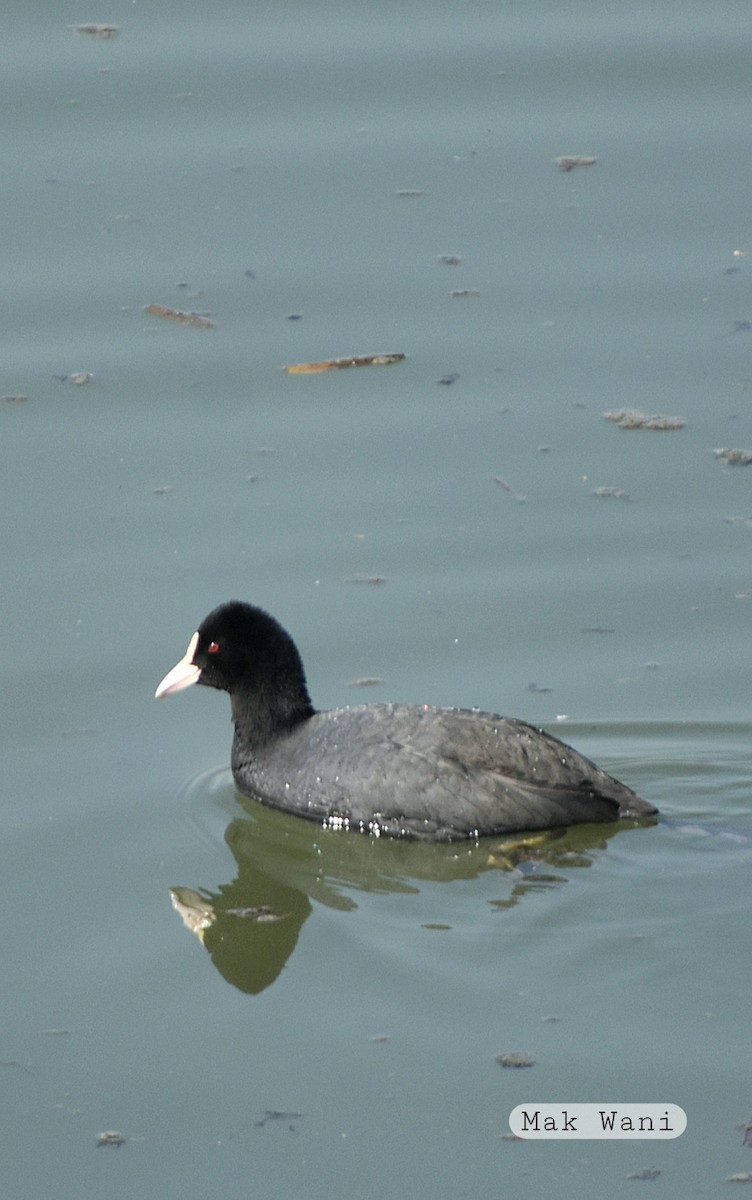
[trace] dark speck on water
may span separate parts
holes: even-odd
[[[98,23],[86,23],[68,26],[76,34],[85,35],[104,40],[112,39],[116,37],[119,31],[119,27],[115,25]]]
[[[559,170],[566,173],[577,167],[590,166],[597,164],[597,158],[592,156],[570,155],[558,157],[555,162]]]
[[[737,1127],[743,1132],[743,1145],[752,1147],[752,1120],[748,1120]]]
[[[302,1119],[303,1114],[298,1112],[275,1110],[265,1110],[264,1116],[260,1119],[254,1122],[256,1127],[264,1127],[268,1122],[287,1121],[292,1121]],[[294,1127],[290,1126],[291,1130]]]
[[[505,480],[498,476],[494,476],[493,481],[514,500],[519,503],[525,503],[527,499],[526,495],[518,492]]]
[[[2,1060],[0,1063],[0,1068],[7,1069],[17,1069],[31,1076],[32,1072],[29,1067],[17,1060]]]

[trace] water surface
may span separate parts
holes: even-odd
[[[711,1194],[728,1175],[752,1170],[737,1124],[750,1118],[747,1060],[749,805],[750,468],[728,465],[714,449],[751,449],[748,228],[750,110],[746,10],[739,4],[625,8],[611,3],[397,6],[357,11],[338,3],[110,6],[118,37],[100,41],[68,28],[97,16],[66,1],[9,7],[3,49],[5,286],[2,381],[0,409],[4,643],[2,729],[5,932],[3,1186],[9,1197],[200,1196],[251,1186],[270,1195],[377,1196],[498,1193],[632,1194],[626,1176],[656,1166],[665,1195]],[[230,735],[225,698],[199,691],[157,707],[152,692],[209,608],[234,596],[263,604],[294,633],[319,707],[383,698],[481,707],[544,723],[659,805],[662,820],[651,828],[582,830],[517,864],[491,843],[429,849],[337,836],[237,801],[227,771]],[[507,1113],[526,1100],[676,1102],[688,1111],[688,1132],[672,1143],[508,1143]],[[383,351],[407,354],[397,365],[290,377],[283,364]],[[169,888],[194,892],[216,917],[199,941],[172,909]],[[602,413],[621,407],[684,418],[677,431],[621,430]],[[204,330],[144,313],[153,304],[210,314],[217,327]],[[597,156],[597,165],[561,173],[553,161],[564,153]],[[495,1056],[519,1050],[536,1060],[531,1069],[501,1070]],[[266,906],[284,919],[262,924],[226,910]],[[128,1138],[122,1147],[95,1147],[108,1128]]]

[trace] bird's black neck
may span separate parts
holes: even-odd
[[[287,681],[283,690],[277,681],[270,683],[266,682],[254,688],[246,688],[231,695],[232,716],[236,739],[256,751],[276,737],[288,733],[315,713],[304,679],[300,681]]]

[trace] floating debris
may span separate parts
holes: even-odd
[[[378,677],[361,677],[350,681],[345,685],[349,687],[374,687],[383,686],[384,680]]]
[[[25,394],[7,394],[0,397],[0,400],[7,403],[14,404],[22,403],[28,401],[29,397]]]
[[[731,465],[749,465],[752,461],[752,452],[740,449],[717,448],[713,452],[715,457],[726,461]]]
[[[456,266],[461,265],[463,259],[459,256],[454,254],[444,254],[439,256],[439,260],[442,264],[450,266]]]
[[[632,1173],[626,1176],[625,1179],[629,1180],[650,1181],[654,1180],[660,1176],[661,1170],[657,1168],[647,1168],[641,1171]]]
[[[634,409],[623,408],[604,412],[604,418],[615,423],[621,429],[679,430],[687,424],[684,418],[664,415],[650,415]]]
[[[406,356],[404,353],[382,353],[360,356],[356,356],[289,365],[282,368],[289,374],[300,374],[319,373],[324,371],[372,365],[390,365],[405,360]]]
[[[748,1173],[736,1173],[727,1177],[723,1182],[736,1183],[752,1183],[752,1174]]]
[[[450,296],[454,299],[459,298],[465,298],[480,295],[480,289],[473,289],[465,288],[463,289],[457,289],[450,292]]]
[[[68,28],[79,35],[84,35],[100,39],[111,39],[117,36],[119,32],[119,27],[115,25],[95,23],[85,23],[68,26]]]
[[[267,906],[253,907],[227,908],[226,914],[242,919],[254,921],[258,923],[274,923],[279,921],[289,914],[279,914],[275,912]]]
[[[445,386],[449,386],[456,382],[459,377],[459,373],[448,373],[441,377],[436,381],[437,383]]]
[[[203,942],[205,931],[213,925],[216,919],[216,914],[212,905],[194,890],[184,887],[169,889],[170,898],[174,909],[180,916],[186,928],[193,933]]]
[[[83,386],[92,382],[95,376],[90,372],[73,372],[75,373],[56,375],[52,377],[63,383],[70,383],[79,386]]]
[[[611,498],[629,501],[631,498],[628,492],[620,488],[614,487],[598,487],[593,490],[592,494],[599,498]]]
[[[569,155],[556,158],[554,161],[559,170],[566,173],[577,167],[588,166],[595,165],[598,161],[596,157],[588,156]]]
[[[593,627],[583,627],[581,632],[588,634],[596,634],[600,635],[609,634],[613,634],[616,632],[615,628],[595,626]]]
[[[402,198],[415,198],[423,196],[425,192],[419,189],[400,189],[395,192],[395,196]]]
[[[387,1043],[391,1040],[392,1036],[391,1034],[378,1034],[378,1035],[369,1036],[368,1040],[370,1043],[379,1044]]]
[[[527,498],[526,495],[519,493],[513,489],[510,484],[500,477],[494,476],[492,480],[513,498],[517,503],[525,503]]]
[[[121,1133],[117,1131],[105,1131],[97,1135],[96,1144],[97,1148],[106,1147],[118,1147],[124,1144],[128,1139]]]
[[[178,322],[185,325],[205,329],[212,329],[216,327],[215,321],[209,315],[192,312],[188,312],[157,304],[145,306],[144,311],[149,314]]]
[[[371,575],[359,573],[347,579],[346,582],[361,584],[376,585],[381,585],[387,582],[387,578],[379,575]]]
[[[534,694],[548,694],[552,692],[552,688],[547,686],[541,686],[534,682],[532,682],[527,685],[527,691],[528,691]]]
[[[535,1060],[524,1054],[517,1052],[498,1054],[496,1060],[502,1068],[508,1068],[517,1069],[531,1067],[535,1065]]]
[[[273,1121],[289,1121],[302,1119],[303,1114],[296,1112],[289,1112],[277,1110],[265,1110],[263,1118],[254,1122],[255,1126],[262,1127],[268,1122]]]
[[[17,1069],[29,1075],[33,1075],[32,1071],[29,1067],[17,1060],[2,1060],[0,1063],[0,1068],[7,1069]]]

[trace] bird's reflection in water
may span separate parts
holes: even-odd
[[[184,887],[171,888],[171,901],[188,929],[200,938],[218,971],[237,989],[256,995],[274,982],[295,948],[300,930],[316,902],[343,911],[356,910],[356,892],[389,893],[417,893],[423,883],[472,879],[492,869],[504,874],[505,896],[491,902],[495,908],[513,908],[529,890],[558,887],[566,882],[568,871],[589,866],[611,837],[639,823],[576,825],[568,829],[446,843],[413,842],[335,831],[241,798],[246,815],[231,820],[224,835],[238,867],[234,880],[213,892]]]

